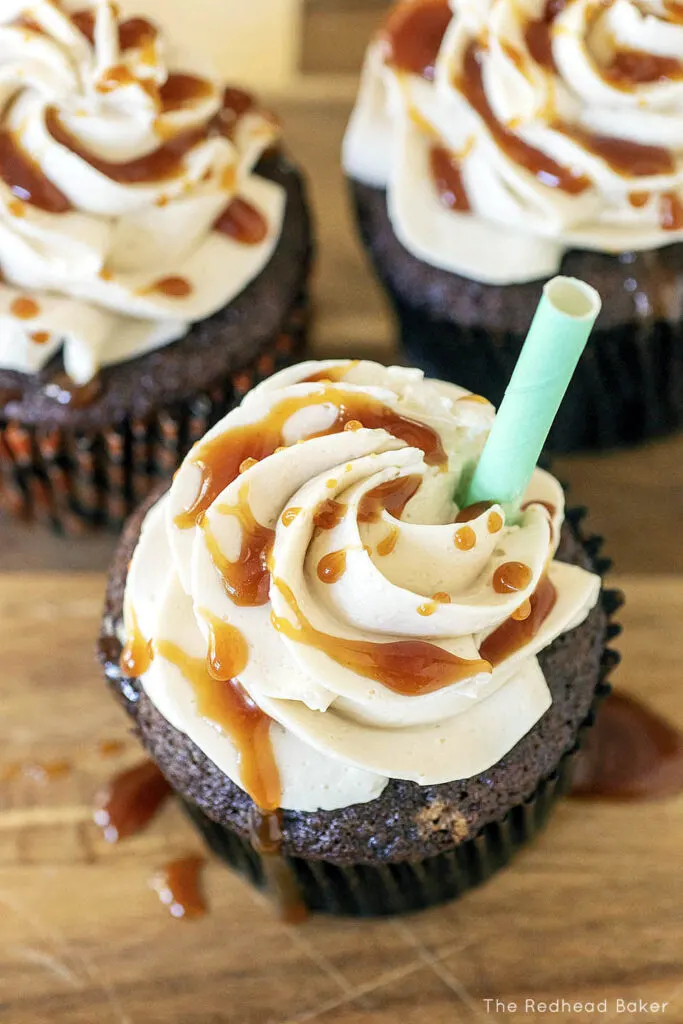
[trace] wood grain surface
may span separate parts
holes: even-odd
[[[195,923],[172,920],[147,884],[154,871],[171,858],[202,847],[176,805],[170,804],[144,834],[117,846],[107,846],[91,821],[91,798],[102,781],[140,756],[121,711],[105,691],[93,653],[111,536],[69,541],[2,522],[0,528],[0,776],[9,765],[34,761],[71,765],[49,783],[23,774],[0,783],[0,1024],[304,1024],[427,1024],[487,1021],[655,1021],[683,1024],[683,798],[636,806],[565,802],[544,836],[506,872],[461,902],[398,921],[357,923],[317,918],[299,929],[279,924],[266,900],[212,859],[203,876],[210,914]],[[624,665],[614,680],[683,726],[681,524],[683,520],[683,438],[677,437],[631,452],[561,459],[557,473],[571,482],[574,501],[591,505],[591,526],[608,536],[607,550],[616,559],[629,602],[622,613]],[[315,352],[395,359],[390,318],[353,235],[337,158],[349,107],[349,89],[328,84],[304,89],[278,105],[291,149],[309,169],[320,219]],[[525,999],[609,1000],[608,1015],[523,1012]],[[665,1013],[617,1013],[617,998],[669,1002]],[[122,740],[119,754],[104,758],[99,744]],[[487,998],[518,1004],[518,1011],[497,1011]]]
[[[540,1020],[538,1015],[486,1012],[485,998],[522,1003],[526,999],[610,1000],[639,998],[670,1002],[665,1021],[683,1023],[683,878],[680,867],[683,844],[683,798],[635,806],[567,802],[559,808],[546,833],[505,872],[458,903],[395,921],[361,922],[315,919],[296,929],[279,924],[266,900],[216,861],[208,860],[204,881],[210,913],[199,921],[174,921],[147,885],[155,870],[171,858],[202,847],[177,807],[170,804],[143,834],[114,846],[107,845],[90,819],[93,793],[110,775],[140,756],[122,712],[106,691],[92,653],[104,583],[101,574],[5,574],[0,579],[2,747],[0,769],[15,762],[71,762],[70,770],[48,782],[23,777],[0,784],[0,1021],[4,1024],[257,1024],[314,1021],[324,1024],[373,1024]],[[617,581],[627,590],[622,647],[625,662],[615,681],[683,726],[683,689],[678,684],[683,651],[683,581],[663,576],[628,576]],[[100,743],[117,739],[124,743],[118,756],[103,757]],[[591,1020],[561,1013],[552,1020]]]

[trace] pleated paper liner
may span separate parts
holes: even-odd
[[[60,428],[48,430],[0,419],[0,508],[18,518],[40,520],[65,533],[75,535],[97,527],[120,529],[127,518],[160,480],[171,476],[190,447],[230,410],[239,404],[245,393],[262,380],[303,356],[308,322],[308,294],[304,288],[289,311],[280,332],[247,365],[217,381],[208,390],[167,407],[144,420],[129,419],[99,432],[79,433]]]
[[[674,431],[683,424],[683,324],[663,321],[652,324],[635,322],[625,327],[593,332],[561,406],[547,442],[548,450],[556,452],[623,447]],[[457,383],[499,405],[524,342],[524,336],[506,332],[493,332],[480,328],[464,328],[451,323],[432,320],[424,311],[412,309],[393,292],[392,298],[400,326],[401,342],[409,363],[440,379],[457,379]]]
[[[308,910],[336,915],[366,917],[400,914],[419,910],[455,899],[484,882],[510,862],[518,851],[528,843],[543,829],[559,799],[569,792],[575,759],[587,733],[593,725],[599,706],[611,689],[607,679],[621,659],[619,653],[606,646],[601,659],[600,674],[591,707],[578,732],[576,743],[561,759],[553,773],[544,779],[528,799],[510,809],[502,821],[488,824],[474,837],[441,854],[415,862],[406,861],[386,864],[341,866],[328,862],[297,857],[283,857],[302,902]],[[248,841],[232,830],[213,821],[195,805],[181,796],[182,805],[212,851],[253,885],[273,895],[268,861]],[[606,635],[607,644],[621,632],[621,626],[612,618],[624,601],[619,590],[602,589],[601,602],[608,620]],[[599,556],[603,538],[594,536],[584,540],[585,548],[594,561],[595,570],[602,575],[611,567],[610,561]],[[566,516],[577,531],[586,509],[569,509]]]

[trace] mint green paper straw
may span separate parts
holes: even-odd
[[[555,277],[544,286],[543,295],[488,439],[474,472],[463,504],[467,505],[482,501],[495,501],[510,506],[517,506],[526,490],[557,412],[601,308],[601,297],[591,286],[575,278]]]

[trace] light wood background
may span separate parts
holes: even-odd
[[[444,1024],[601,1021],[683,1024],[683,798],[644,805],[564,803],[545,834],[511,868],[461,902],[396,921],[362,923],[317,919],[298,929],[279,924],[266,900],[211,859],[204,883],[211,913],[195,923],[172,920],[148,887],[148,879],[168,858],[200,850],[200,843],[176,807],[170,804],[145,833],[114,848],[105,844],[90,819],[93,793],[112,772],[134,762],[140,753],[121,712],[105,691],[93,654],[106,567],[115,540],[104,536],[72,542],[0,522],[0,778],[8,764],[68,761],[72,768],[46,785],[25,776],[0,783],[0,1024],[358,1024]],[[683,727],[683,594],[681,528],[683,520],[683,438],[678,436],[633,452],[561,459],[557,473],[571,482],[574,501],[591,505],[591,526],[605,534],[629,602],[624,610],[623,665],[614,680]],[[319,216],[316,348],[318,355],[363,354],[385,360],[395,358],[390,318],[353,236],[338,161],[339,144],[351,103],[353,79],[346,74],[357,62],[369,24],[382,4],[357,0],[308,0],[301,55],[303,69],[274,99],[293,152],[308,167]],[[523,1013],[524,999],[609,1000],[609,1015]],[[616,1014],[617,998],[669,1002],[664,1014]],[[485,999],[518,1003],[519,1012],[486,1012]],[[117,738],[125,743],[119,756],[104,758],[98,745]],[[330,66],[319,65],[326,44]]]

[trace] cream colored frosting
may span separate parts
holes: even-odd
[[[375,798],[392,777],[429,785],[476,775],[502,758],[547,710],[552,699],[535,655],[558,636],[581,622],[596,602],[601,580],[578,567],[552,561],[563,517],[563,493],[555,478],[538,469],[524,500],[532,502],[516,524],[504,523],[504,510],[496,504],[466,524],[477,537],[468,551],[455,544],[457,506],[453,500],[463,469],[478,457],[492,423],[493,407],[455,386],[425,379],[420,371],[360,362],[304,363],[276,375],[254,390],[187,455],[167,495],[148,513],[129,571],[125,599],[129,626],[133,609],[141,635],[157,649],[168,640],[194,658],[207,659],[210,616],[237,628],[248,643],[248,662],[238,678],[253,701],[272,718],[271,736],[282,785],[282,806],[301,810],[330,809]],[[535,638],[490,670],[487,664],[462,680],[421,695],[403,695],[276,628],[278,618],[297,624],[287,589],[310,624],[325,635],[360,642],[426,641],[480,666],[479,650],[485,638],[531,596],[546,570],[557,590],[557,601]],[[193,505],[202,483],[198,462],[205,445],[248,424],[264,422],[275,406],[293,398],[300,407],[284,422],[284,447],[246,469],[208,506],[201,525],[181,529],[178,518]],[[231,736],[197,712],[195,691],[179,667],[157,653],[141,680],[148,696],[172,725],[189,736],[225,774],[242,786],[239,758]],[[239,606],[229,596],[207,544],[207,525],[225,559],[233,563],[240,555],[244,527],[233,511],[243,497],[259,525],[274,530],[268,602],[259,606]],[[338,395],[372,397],[388,408],[435,431],[448,455],[447,465],[428,464],[421,449],[410,447],[383,429],[359,428],[316,437],[335,420]],[[359,503],[376,486],[407,475],[419,486],[397,521],[385,510],[377,522],[358,517]],[[496,568],[509,561],[523,562],[530,570],[528,585],[521,591],[498,594],[491,583]],[[323,582],[316,571],[322,557],[337,549],[346,551],[346,571],[335,583]],[[316,510],[329,497],[346,508],[334,529],[319,529],[312,520]],[[341,377],[337,383],[305,382],[307,377],[333,366]],[[394,550],[382,555],[382,540],[395,529]],[[432,602],[433,595],[446,593],[451,603]]]
[[[370,185],[387,189],[388,210],[396,236],[411,253],[429,264],[485,283],[508,284],[554,275],[567,248],[582,248],[609,253],[657,248],[683,239],[682,228],[671,230],[670,205],[683,201],[683,74],[625,85],[607,73],[618,53],[683,59],[683,23],[662,0],[569,0],[552,23],[553,68],[536,62],[526,43],[527,25],[543,17],[547,0],[451,0],[453,17],[440,48],[433,81],[394,69],[387,60],[387,43],[381,36],[369,46],[358,99],[344,142],[344,166],[350,176]],[[507,151],[460,89],[466,55],[471,44],[479,45],[485,95],[496,119],[515,136],[587,181],[586,190],[573,194],[549,185]],[[671,167],[664,172],[641,174],[616,170],[603,156],[563,130],[568,124],[602,137],[671,150]],[[436,142],[452,152],[459,165],[471,212],[448,210],[439,199],[429,168],[429,154]]]
[[[205,126],[221,109],[223,87],[207,80],[205,93],[164,111],[158,94],[169,76],[162,39],[121,51],[119,44],[119,16],[109,0],[94,0],[91,7],[96,19],[93,45],[53,0],[4,0],[0,14],[0,98],[2,102],[2,127],[68,201],[72,209],[57,214],[25,201],[0,176],[0,263],[4,279],[0,286],[0,367],[31,373],[43,367],[62,346],[66,371],[78,385],[87,382],[100,367],[130,359],[181,337],[192,322],[204,319],[234,299],[267,265],[280,235],[286,201],[282,187],[253,173],[259,157],[280,133],[272,120],[254,108],[240,119],[231,138],[219,133],[200,137],[184,157],[180,173],[162,180],[119,182],[54,137],[45,121],[49,110],[56,111],[61,124],[90,154],[120,164],[149,154],[180,133]],[[213,229],[214,223],[235,197],[248,201],[264,216],[268,228],[262,241],[247,245]],[[169,276],[188,283],[187,294],[169,295],[151,286]],[[27,296],[36,305],[30,318],[15,313]]]

